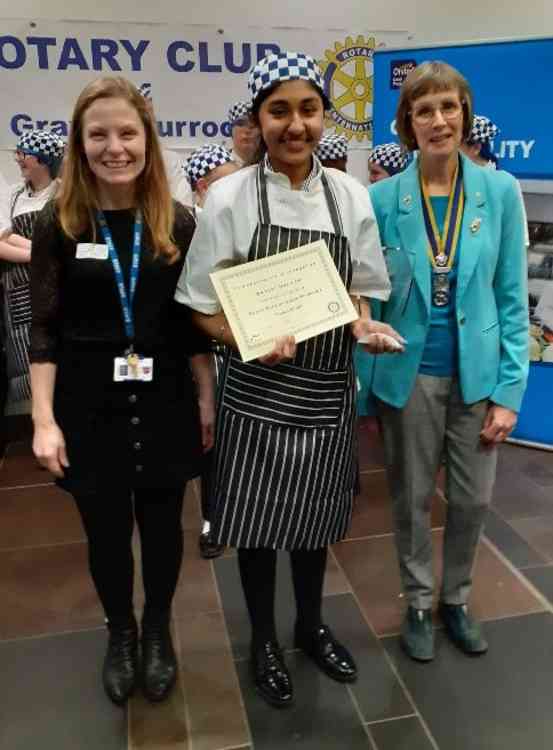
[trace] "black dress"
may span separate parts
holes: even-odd
[[[174,301],[174,292],[194,229],[193,219],[186,209],[176,203],[173,237],[181,252],[180,259],[172,264],[152,254],[148,231],[144,226],[139,276],[133,307],[135,326],[135,351],[154,358],[153,382],[113,382],[114,357],[122,355],[127,346],[119,296],[110,260],[76,259],[77,243],[93,241],[91,230],[73,242],[62,232],[52,204],[48,204],[38,218],[33,236],[31,268],[32,324],[30,362],[56,362],[57,368],[54,402],[55,417],[65,437],[70,465],[59,485],[73,493],[97,492],[106,486],[128,488],[168,488],[180,486],[200,473],[202,451],[196,393],[188,363],[188,355],[209,350],[209,342],[193,327],[188,310]],[[127,281],[131,262],[134,219],[133,210],[104,211]],[[97,225],[96,241],[100,243],[102,236]]]

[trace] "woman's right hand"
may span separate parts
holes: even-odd
[[[62,431],[54,421],[44,425],[35,425],[33,441],[33,453],[41,465],[48,470],[55,476],[60,478],[64,476],[63,469],[69,467],[69,462],[67,457],[65,441]]]
[[[284,361],[293,359],[296,353],[296,342],[294,336],[287,336],[283,337],[280,337],[275,340],[274,349],[270,352],[262,357],[258,357],[258,361],[263,364],[270,366],[274,366]]]

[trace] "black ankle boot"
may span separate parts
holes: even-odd
[[[175,683],[177,671],[177,662],[170,631],[170,614],[165,614],[160,616],[144,618],[142,625],[142,687],[145,695],[151,702],[158,702],[165,699]]]
[[[109,639],[103,669],[103,683],[106,694],[117,705],[123,705],[134,691],[138,667],[138,633],[136,620],[132,617],[126,620],[108,621]]]

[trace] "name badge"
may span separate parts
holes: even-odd
[[[129,357],[116,357],[114,360],[114,382],[136,381],[149,382],[153,380],[153,358],[135,356],[129,363]]]
[[[109,256],[107,244],[85,243],[78,243],[76,250],[76,259],[107,260]]]

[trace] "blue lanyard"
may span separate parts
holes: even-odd
[[[141,250],[142,229],[143,225],[141,211],[137,210],[134,223],[132,259],[128,295],[119,259],[108,224],[102,211],[98,211],[98,219],[103,236],[108,249],[109,255],[113,268],[119,293],[127,339],[132,343],[135,335],[132,307],[138,279]]]

